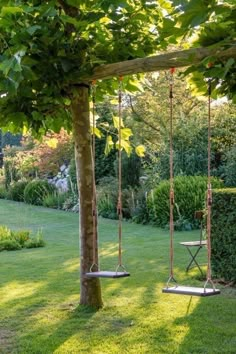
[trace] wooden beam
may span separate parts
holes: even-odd
[[[90,77],[86,77],[82,80],[86,81],[90,81],[96,79],[106,79],[114,77],[129,75],[140,73],[144,73],[157,71],[164,70],[168,69],[172,67],[178,68],[185,67],[189,66],[193,64],[199,64],[205,57],[211,56],[222,59],[235,58],[236,60],[236,42],[231,47],[227,49],[221,48],[207,48],[209,47],[201,48],[194,48],[187,50],[171,52],[164,54],[142,58],[135,59],[126,61],[103,65],[96,67]]]

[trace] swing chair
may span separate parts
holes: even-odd
[[[211,275],[211,211],[212,197],[210,165],[211,151],[211,83],[209,79],[208,86],[208,176],[207,199],[207,211],[208,209],[207,218],[207,260],[208,258],[207,267],[207,278],[203,287],[197,287],[183,286],[178,284],[174,276],[174,261],[173,263],[174,253],[173,241],[174,235],[174,221],[173,217],[174,205],[174,184],[173,161],[173,76],[175,69],[171,67],[170,72],[170,87],[169,91],[170,105],[170,196],[169,200],[170,204],[170,274],[165,288],[162,289],[162,292],[165,293],[185,295],[196,296],[211,296],[220,294],[220,290],[215,288]],[[211,288],[206,287],[209,284],[211,284]],[[174,287],[169,285],[174,282]]]
[[[92,136],[92,141],[93,179],[93,190],[92,205],[93,227],[93,263],[90,268],[90,271],[84,274],[88,278],[121,278],[130,276],[130,273],[127,272],[122,262],[122,181],[121,183],[122,177],[121,150],[121,142],[122,110],[122,77],[119,77],[118,104],[118,114],[119,118],[118,135],[118,196],[117,211],[119,219],[118,220],[118,264],[114,271],[109,271],[111,270],[102,271],[99,269],[98,262],[96,259],[97,230],[97,207],[96,194],[95,171],[95,134],[94,129]],[[95,128],[95,80],[92,84],[92,96],[93,106],[92,110],[93,122],[93,129]]]

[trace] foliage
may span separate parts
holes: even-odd
[[[163,22],[163,29],[161,32],[161,36],[164,41],[177,44],[178,40],[182,40],[192,36],[194,42],[189,45],[200,46],[212,46],[220,48],[224,47],[226,49],[235,44],[236,26],[235,20],[236,8],[235,2],[231,0],[220,2],[216,0],[206,1],[202,0],[198,1],[190,1],[186,0],[180,1],[173,1],[175,9],[172,14],[172,18],[166,18]],[[193,65],[187,70],[185,74],[193,73],[191,83],[196,87],[199,93],[206,93],[206,80],[211,79],[213,88],[216,88],[217,92],[224,96],[227,96],[235,102],[236,98],[236,88],[235,83],[236,63],[234,58],[224,59],[220,59],[216,56],[209,56],[203,60],[200,65]]]
[[[225,164],[223,168],[223,172],[225,179],[225,185],[229,187],[235,187],[236,185],[236,145],[234,145],[225,155],[225,160],[226,158]]]
[[[134,153],[133,153],[129,156],[125,155],[127,154],[122,154],[121,160],[122,166],[122,184],[123,188],[131,187],[135,187],[139,186],[140,182],[141,170],[141,160],[139,156],[138,156]]]
[[[227,281],[232,281],[236,282],[236,237],[235,233],[236,211],[236,188],[232,189],[225,189],[213,190],[212,220],[211,234],[212,262],[212,266],[215,276],[225,279]]]
[[[26,185],[27,187],[28,182],[25,180],[19,180],[11,185],[9,189],[9,195],[12,200],[17,201],[23,202],[24,200],[24,192]]]
[[[44,247],[46,244],[43,238],[42,231],[38,231],[35,237],[29,238],[25,243],[25,247],[29,249],[29,248],[33,248]]]
[[[17,5],[7,6],[1,5],[0,13],[2,37],[1,42],[1,55],[0,76],[1,86],[0,91],[7,94],[1,98],[1,120],[4,126],[11,121],[13,126],[18,128],[28,127],[40,133],[50,129],[56,132],[63,126],[67,129],[71,128],[70,110],[71,98],[74,83],[78,83],[84,75],[89,75],[97,64],[108,63],[146,56],[153,53],[159,43],[155,31],[159,20],[163,15],[160,7],[148,2],[142,2],[137,9],[137,4],[128,1],[113,3],[106,1],[99,2],[95,1],[80,3],[73,1],[68,2],[60,0],[43,3],[33,3],[29,1],[19,1]],[[107,90],[109,85],[104,82],[103,89]]]
[[[77,179],[76,166],[75,160],[73,157],[70,162],[69,170],[68,185],[70,194],[71,192],[74,195],[78,195]]]
[[[168,75],[161,73],[157,74],[147,75],[144,82],[144,92],[138,93],[131,98],[128,102],[126,112],[126,121],[128,126],[132,127],[136,139],[147,146],[147,152],[142,161],[144,172],[144,176],[148,178],[148,182],[151,187],[163,179],[169,179],[169,99],[168,92],[169,88]],[[174,175],[205,175],[207,171],[207,100],[203,97],[199,98],[192,94],[185,80],[176,73],[174,79],[173,98],[173,137],[174,159]],[[213,101],[211,109],[211,127],[212,143],[211,166],[212,174],[225,180],[226,178],[224,167],[226,161],[225,156],[227,152],[234,144],[236,137],[235,121],[236,117],[236,111],[235,106],[229,102]]]
[[[207,186],[207,178],[203,176],[177,176],[174,180],[175,199],[174,220],[178,229],[182,227],[187,228],[195,227],[194,215],[195,211],[204,209],[205,203],[205,197]],[[168,180],[166,180],[161,182],[154,190],[149,193],[148,200],[149,220],[153,223],[164,228],[169,222],[169,189],[170,185]],[[223,183],[219,180],[213,177],[211,181],[213,188],[222,187]]]
[[[30,204],[37,205],[42,205],[43,203],[44,198],[48,195],[54,192],[56,188],[51,184],[50,184],[45,180],[36,179],[28,183],[24,191],[24,198],[25,202]]]
[[[95,177],[97,182],[104,177],[111,176],[115,175],[114,163],[116,158],[117,153],[115,149],[111,150],[109,154],[105,154],[106,143],[108,134],[114,133],[114,129],[112,127],[112,116],[114,112],[114,108],[111,104],[106,97],[103,103],[96,104],[96,127],[101,131],[101,137],[95,136]]]
[[[97,188],[97,204],[98,214],[106,218],[114,219],[118,219],[117,212],[118,188],[118,182],[116,178],[112,177],[104,177],[104,178],[100,180],[99,186]]]
[[[19,250],[23,248],[30,248],[41,247],[45,246],[45,243],[42,236],[42,232],[41,231],[37,233],[35,237],[31,238],[30,235],[30,231],[28,230],[12,230],[6,226],[0,225],[0,251],[6,250],[10,251],[11,250]]]
[[[149,221],[149,216],[147,204],[147,192],[144,186],[142,186],[138,188],[131,188],[127,191],[129,191],[126,202],[128,211],[129,211],[129,216],[132,220],[132,221],[136,223],[147,224]]]
[[[11,134],[13,133],[9,132],[10,131],[2,133],[2,145],[1,145],[3,148],[7,146],[20,146],[21,142],[22,135],[20,134]]]
[[[65,202],[68,199],[69,195],[66,191],[66,193],[60,193],[57,191],[54,192],[49,194],[48,194],[45,196],[42,202],[42,205],[46,207],[57,209],[62,209]]]
[[[8,191],[5,186],[5,185],[0,184],[0,199],[4,199],[8,198]]]
[[[72,136],[63,129],[62,128],[58,134],[52,132],[48,133],[43,138],[41,142],[40,140],[32,152],[36,160],[35,165],[38,171],[39,177],[44,178],[49,176],[53,176],[57,175],[60,166],[64,165],[68,166],[72,157],[73,153],[73,147]]]

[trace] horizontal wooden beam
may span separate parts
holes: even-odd
[[[142,58],[135,59],[126,61],[103,65],[96,67],[90,77],[85,77],[83,81],[89,81],[97,79],[108,79],[114,77],[129,75],[140,73],[144,73],[157,71],[164,70],[168,69],[172,67],[178,68],[185,67],[189,66],[193,64],[198,64],[205,58],[211,56],[218,58],[226,59],[231,58],[236,58],[236,42],[231,47],[227,49],[217,48],[211,48],[207,47],[203,48],[194,48],[187,50],[171,52],[164,54]]]

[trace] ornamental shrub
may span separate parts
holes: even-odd
[[[227,188],[223,189],[213,190],[212,220],[211,233],[211,257],[212,269],[216,277],[225,279],[227,281],[231,281],[236,282],[236,234],[235,230],[236,220],[236,188]]]
[[[9,192],[9,196],[12,200],[16,201],[20,201],[23,202],[24,200],[24,192],[25,188],[29,182],[22,180],[16,182],[10,187]]]
[[[49,208],[60,209],[62,209],[64,204],[67,199],[69,195],[68,192],[60,193],[57,191],[56,190],[55,192],[48,194],[45,196],[42,202],[42,205]]]
[[[48,183],[48,181],[44,180],[37,179],[30,182],[29,182],[24,191],[24,201],[29,204],[38,205],[42,205],[44,199],[47,195],[52,194],[55,190],[56,192],[56,187],[53,185]]]
[[[13,250],[19,250],[23,248],[32,248],[41,247],[45,246],[45,242],[43,239],[42,231],[40,229],[34,237],[30,237],[30,231],[28,230],[12,230],[7,227],[8,226],[0,225],[0,252],[6,250],[8,251]]]
[[[194,211],[203,209],[205,204],[205,198],[207,186],[207,177],[203,176],[178,176],[174,179],[175,199],[174,218],[175,228],[182,229],[190,229],[196,226],[196,220],[194,220]],[[157,226],[164,227],[169,224],[169,191],[170,185],[169,180],[164,180],[158,185],[156,189],[150,192],[147,201],[149,217],[149,221]],[[223,186],[223,182],[216,178],[212,178],[212,188],[219,188]]]

